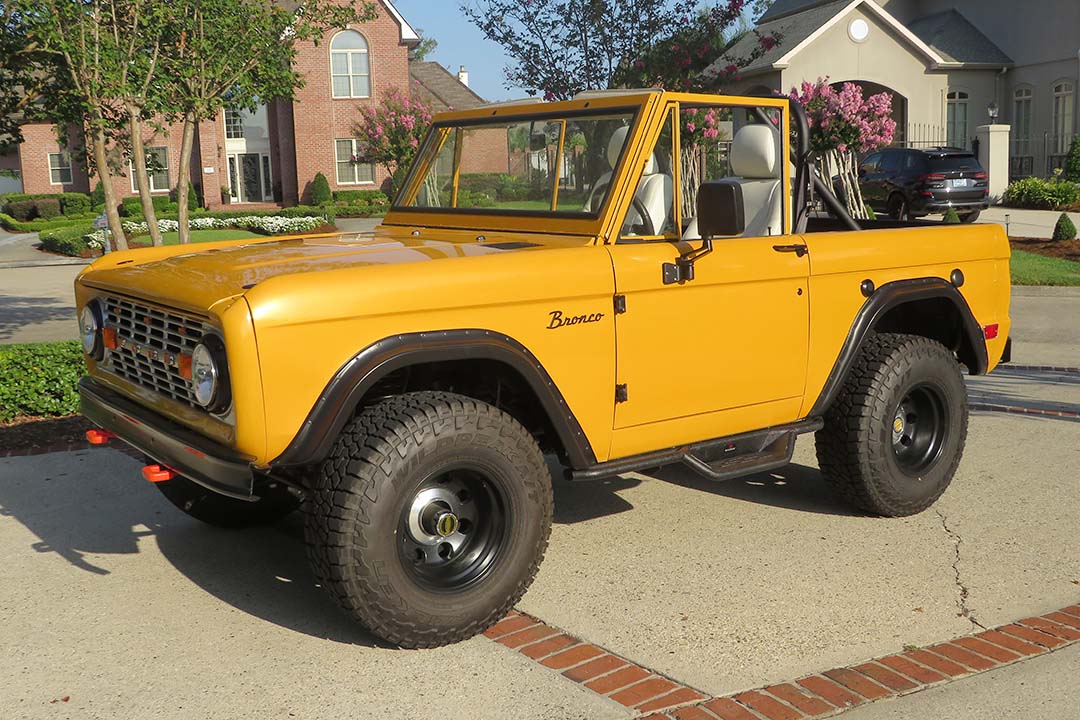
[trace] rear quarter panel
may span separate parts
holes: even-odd
[[[1011,287],[1009,270],[1010,248],[1004,229],[994,224],[818,233],[807,234],[803,238],[810,251],[810,343],[806,393],[802,413],[807,414],[816,401],[841,350],[857,314],[866,300],[859,286],[868,278],[878,287],[898,280],[932,277],[948,280],[954,268],[962,271],[966,280],[960,290],[981,327],[996,322],[1000,327],[999,337],[986,343],[991,370],[997,365],[1010,330],[1009,308]]]

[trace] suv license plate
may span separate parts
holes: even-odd
[[[966,188],[969,184],[969,180],[964,178],[958,179],[949,179],[949,188]]]

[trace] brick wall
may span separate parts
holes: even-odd
[[[317,46],[311,43],[299,43],[296,67],[307,78],[306,86],[297,93],[293,106],[293,136],[295,140],[296,180],[301,202],[310,202],[310,184],[317,172],[324,172],[332,189],[379,187],[386,178],[386,172],[376,167],[375,183],[371,185],[337,185],[336,178],[334,139],[354,137],[353,125],[360,118],[360,106],[375,106],[387,88],[396,87],[409,91],[408,48],[400,43],[400,27],[385,8],[379,7],[379,17],[370,22],[349,27],[363,34],[368,43],[371,77],[371,99],[333,99],[330,72],[330,42],[337,31],[328,33]]]
[[[76,155],[75,151],[81,143],[76,132],[69,131],[67,144],[71,147],[61,147],[58,140],[56,126],[51,124],[35,123],[22,126],[24,141],[18,153],[24,193],[32,193],[89,192],[89,185],[85,169],[72,157],[72,182],[59,185],[52,184],[48,158],[48,154],[66,151]]]
[[[354,137],[353,125],[359,118],[359,107],[376,105],[387,89],[394,87],[409,90],[408,48],[400,42],[401,29],[388,11],[379,3],[379,17],[370,22],[349,27],[365,36],[368,44],[371,78],[371,97],[364,99],[333,99],[331,94],[330,43],[337,30],[327,33],[318,45],[308,42],[298,44],[296,66],[307,82],[292,102],[273,101],[267,107],[275,191],[286,205],[310,201],[309,186],[317,172],[324,172],[332,188],[378,188],[386,178],[386,172],[376,167],[375,182],[369,185],[337,185],[334,139]],[[16,156],[23,179],[24,191],[28,193],[89,192],[96,180],[89,179],[83,167],[73,167],[72,183],[61,186],[50,184],[47,153],[60,150],[53,125],[31,124],[23,127],[24,141]],[[214,208],[221,205],[220,191],[229,181],[224,149],[224,124],[223,113],[215,121],[202,123],[198,130],[192,155],[191,180],[197,186],[201,186],[207,205]],[[170,185],[176,186],[183,126],[174,125],[157,132],[147,126],[143,134],[147,147],[163,146],[167,147]],[[118,197],[134,196],[128,166],[112,181]],[[214,168],[208,174],[203,168]]]

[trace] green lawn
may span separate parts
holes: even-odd
[[[233,229],[213,229],[211,230],[195,230],[190,232],[190,239],[191,243],[222,241],[255,238],[263,238],[267,236],[243,230]],[[162,234],[164,245],[174,245],[178,243],[178,232],[167,232]],[[149,241],[149,235],[138,238],[141,241]]]
[[[1013,250],[1011,264],[1012,284],[1020,285],[1080,286],[1080,262],[1051,258],[1019,250]]]

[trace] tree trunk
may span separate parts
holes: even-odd
[[[178,206],[178,236],[180,244],[187,244],[190,240],[189,216],[188,205],[190,167],[194,136],[196,128],[196,120],[189,114],[184,120],[182,140],[178,171],[177,189],[176,194]]]
[[[697,215],[696,207],[698,190],[702,180],[703,148],[696,144],[682,148],[680,170],[680,184],[681,216],[685,222]]]
[[[849,150],[842,152],[838,150],[830,150],[822,156],[821,161],[824,178],[827,182],[838,182],[843,192],[843,203],[850,216],[854,219],[868,219],[869,217],[858,180],[857,161],[854,151]]]
[[[118,204],[106,155],[106,148],[107,142],[104,130],[99,124],[93,124],[91,137],[92,151],[98,176],[101,181],[105,199],[105,211],[113,241],[113,248],[117,250],[129,250],[118,211]]]
[[[154,209],[146,163],[145,146],[142,137],[141,111],[135,107],[129,107],[129,122],[132,146],[132,163],[136,178],[143,215],[148,227],[153,246],[162,246],[163,242],[157,223],[156,213]]]

